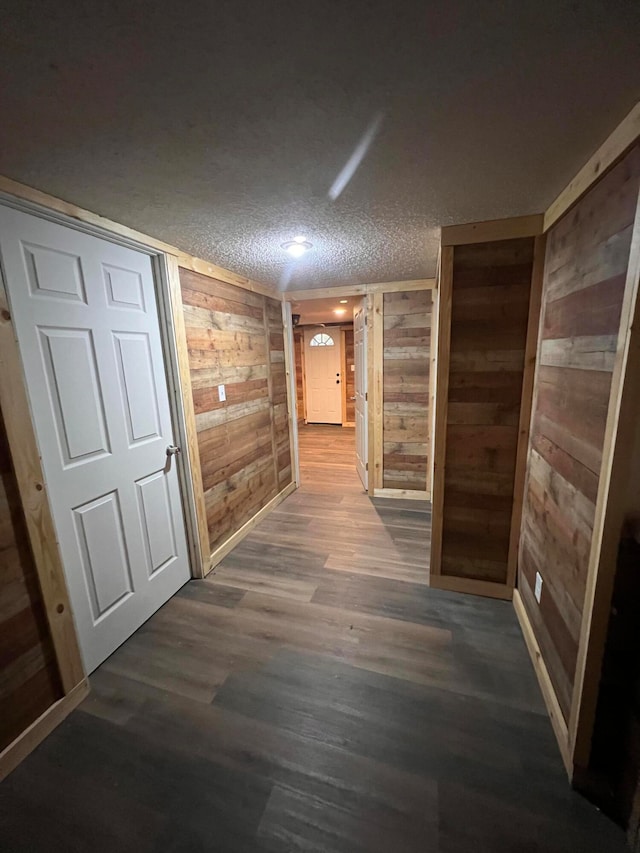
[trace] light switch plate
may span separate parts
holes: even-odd
[[[218,389],[219,401],[222,402],[226,401],[226,393],[225,386],[224,384],[220,384],[219,386],[218,384]]]
[[[543,583],[543,579],[539,572],[536,572],[535,585],[534,594],[537,602],[540,603],[541,599],[541,595]]]

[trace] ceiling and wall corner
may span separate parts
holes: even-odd
[[[439,3],[366,1],[307,3],[231,0],[183,5],[165,2],[72,3],[67,0],[5,0],[0,38],[0,114],[3,128],[0,173],[171,243],[190,253],[286,290],[434,276],[440,225],[542,212],[640,97],[640,4],[626,0],[559,0]],[[293,263],[281,245],[301,233],[314,245],[304,257]]]

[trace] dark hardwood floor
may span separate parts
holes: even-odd
[[[92,694],[0,787],[0,849],[10,851],[163,851],[394,853],[602,853],[626,850],[622,833],[569,787],[511,604],[432,590],[427,586],[428,507],[418,503],[367,499],[354,472],[353,431],[334,427],[312,427],[301,431],[303,485],[237,547],[206,581],[191,581],[92,675]]]

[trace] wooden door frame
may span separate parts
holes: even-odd
[[[36,558],[40,583],[65,692],[69,690],[86,676],[81,660],[77,633],[69,600],[65,571],[53,525],[51,507],[41,462],[37,436],[28,402],[24,370],[6,293],[2,292],[3,321],[11,331],[4,336],[2,357],[7,365],[0,400],[7,424],[10,452],[14,463],[23,505],[27,519],[34,508],[33,496],[26,493],[29,480],[37,482],[37,506],[44,523],[42,527],[27,523],[33,555],[48,554],[46,567],[41,558]],[[27,214],[140,252],[150,257],[158,306],[158,323],[163,355],[172,428],[184,452],[177,458],[178,478],[191,576],[202,577],[201,549],[195,512],[190,450],[185,418],[183,389],[180,382],[177,324],[178,319],[175,301],[175,283],[168,257],[163,253],[136,240],[108,230],[101,226],[81,221],[36,203],[0,193],[0,204]],[[16,398],[23,395],[26,402],[16,406]],[[55,554],[50,554],[51,542],[55,542]],[[23,457],[26,452],[30,456],[28,465]],[[11,387],[11,403],[6,395]],[[51,595],[52,584],[57,594]],[[62,622],[64,639],[60,635]]]
[[[339,362],[339,372],[341,377],[343,376],[344,350],[344,337],[342,325],[328,326],[322,323],[317,324],[305,324],[303,329],[302,344],[304,369],[303,374],[303,387],[305,400],[309,399],[306,386],[307,377],[306,360],[307,332],[313,332],[312,337],[321,332],[325,332],[335,338],[337,343],[334,345],[340,347]],[[344,426],[345,388],[345,382],[341,378],[340,396],[340,421],[337,423],[331,422],[326,425],[339,426]],[[305,411],[305,425],[308,421],[308,411]],[[321,424],[324,422],[320,421],[315,423]],[[290,306],[290,303],[282,303]]]
[[[204,577],[203,563],[207,553],[202,554],[202,546],[194,487],[193,471],[200,471],[199,464],[194,466],[193,455],[197,448],[190,439],[187,419],[189,415],[190,388],[184,386],[184,378],[181,374],[181,366],[188,363],[185,338],[184,353],[180,353],[184,321],[182,316],[177,262],[176,258],[138,240],[109,230],[103,226],[81,221],[56,210],[0,192],[0,204],[94,237],[143,253],[150,258],[158,308],[158,323],[166,376],[172,428],[182,450],[177,459],[178,478],[189,558],[191,577]],[[32,421],[31,428],[36,432]]]
[[[365,298],[367,333],[366,361],[365,370],[367,398],[368,483],[368,494],[372,496],[401,497],[418,497],[418,495],[403,491],[383,489],[383,414],[382,410],[383,352],[383,299],[385,293],[406,292],[437,289],[436,278],[337,286],[328,288],[288,291],[282,294],[283,301],[288,303],[332,297],[360,296]],[[427,492],[419,494],[420,499],[426,499]]]
[[[282,307],[284,338],[285,369],[286,373],[287,404],[289,423],[290,449],[292,461],[292,468],[293,480],[297,489],[300,485],[300,469],[297,400],[295,349],[291,305],[283,300]],[[303,378],[303,396],[305,391]],[[303,341],[303,356],[304,354],[304,339]]]

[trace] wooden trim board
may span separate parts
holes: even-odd
[[[513,590],[508,588],[503,583],[496,583],[469,578],[465,578],[440,574],[434,575],[430,575],[430,586],[434,588],[461,593],[465,593],[504,600],[512,600]],[[434,511],[432,518],[436,515]]]
[[[531,279],[528,320],[525,345],[524,362],[515,468],[514,475],[513,500],[507,566],[507,586],[514,589],[516,580],[521,525],[533,404],[533,393],[537,359],[539,331],[543,285],[546,243],[546,235],[540,235],[535,238],[533,265]]]
[[[515,589],[513,595],[513,605],[528,650],[530,655],[558,744],[564,765],[570,781],[572,780],[574,771],[568,738],[568,730],[554,689],[540,649],[519,591]]]
[[[436,323],[437,332],[436,379],[434,392],[435,408],[434,414],[433,457],[432,467],[433,479],[431,486],[432,500],[432,525],[430,567],[430,584],[436,586],[434,582],[441,574],[441,560],[443,525],[444,491],[444,467],[446,451],[446,442],[450,353],[452,298],[453,270],[453,247],[441,247],[439,267],[439,280]]]
[[[535,214],[526,216],[446,226],[441,229],[441,245],[444,247],[527,237],[540,235],[543,231],[543,214]]]
[[[284,347],[286,381],[287,393],[287,406],[289,430],[290,450],[293,480],[297,488],[300,484],[299,446],[298,433],[298,421],[300,416],[297,410],[297,389],[295,351],[295,345],[293,335],[293,328],[291,312],[291,306],[283,300],[281,304],[282,308]],[[303,378],[303,401],[304,399],[304,376]]]
[[[275,488],[277,488],[279,483],[278,458],[275,430],[273,398],[273,386],[270,338],[270,322],[268,312],[268,307],[264,297],[262,301],[263,324],[264,334],[266,345],[266,358],[267,398],[270,403],[269,407],[271,450]],[[285,345],[284,340],[284,325],[283,328],[283,349]],[[288,408],[288,388],[287,390],[287,410]],[[290,427],[290,420],[287,425]],[[282,313],[282,303],[280,303],[281,307]]]
[[[433,289],[437,286],[435,279],[420,279],[418,280],[398,281],[351,285],[340,285],[324,288],[288,291],[283,294],[283,300],[290,302],[306,301],[317,299],[332,298],[338,296],[346,297],[359,295],[364,296],[375,293],[385,293]]]
[[[629,461],[633,447],[636,421],[640,414],[640,202],[640,194],[637,203],[621,315],[620,328],[610,394],[587,578],[569,725],[569,733],[574,765],[583,768],[588,767],[600,682],[602,662],[607,634],[619,544],[624,519],[629,473]]]
[[[544,228],[545,232],[567,212],[579,199],[640,137],[640,102],[638,102],[570,182],[555,199],[544,214]]]
[[[208,261],[191,256],[179,250],[174,250],[174,255],[177,251],[177,257],[179,266],[217,280],[232,284],[243,289],[276,299],[280,297],[279,291],[275,288],[233,273]]]
[[[0,781],[6,778],[83,700],[89,693],[89,681],[84,677],[80,682],[73,687],[66,695],[52,705],[0,753]]]
[[[374,387],[373,320],[373,294],[366,294],[365,322],[367,327],[366,334],[366,372],[367,380],[366,389],[367,411],[367,491],[372,496],[375,486],[374,478],[375,460],[375,447],[374,438],[375,432],[374,401],[375,391]]]
[[[190,507],[191,523],[190,537],[194,559],[192,567],[192,577],[203,578],[209,569],[207,564],[210,546],[195,415],[192,392],[188,350],[177,259],[173,256],[167,254],[166,259],[169,292],[177,357],[182,405],[183,427],[186,439],[186,459],[190,482],[186,484],[191,494],[183,494],[183,498]]]
[[[346,329],[342,328],[340,330],[341,352],[341,425],[346,426],[347,410],[347,395],[346,391],[347,385],[346,340]]]
[[[369,436],[372,441],[373,453],[373,468],[369,465],[369,486],[374,492],[383,487],[383,372],[384,368],[383,353],[384,302],[382,292],[374,292],[372,303],[372,322],[371,329],[373,366],[372,364],[373,385],[369,397],[369,410],[373,416],[373,436]]]
[[[209,564],[207,573],[210,573],[224,558],[234,548],[249,534],[251,530],[279,505],[282,501],[298,488],[297,482],[291,482],[277,495],[273,498],[250,519],[237,531],[209,556]]]
[[[387,498],[411,500],[416,500],[429,501],[431,496],[429,491],[399,489],[387,488],[376,488],[373,493],[373,497],[382,498]]]
[[[65,575],[50,507],[49,499],[28,399],[23,368],[3,280],[0,277],[0,403],[27,529],[64,693],[68,695],[85,677]]]

